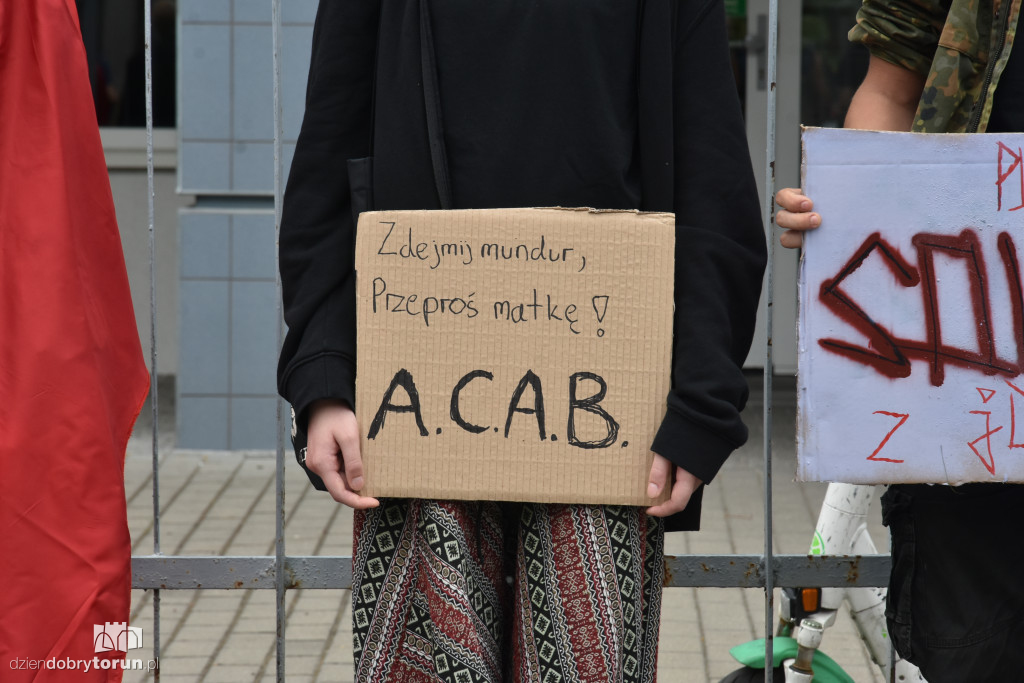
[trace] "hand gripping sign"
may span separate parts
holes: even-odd
[[[365,495],[649,505],[645,490],[652,457],[649,447],[663,417],[669,388],[673,307],[674,217],[668,214],[560,209],[370,212],[360,216],[357,245],[357,406],[366,471]]]
[[[804,133],[804,188],[823,218],[822,227],[807,237],[800,272],[799,385],[798,449],[800,479],[859,483],[959,483],[975,481],[1024,481],[1024,303],[1020,263],[1024,237],[1024,135],[936,135],[807,129]]]

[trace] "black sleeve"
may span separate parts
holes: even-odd
[[[278,391],[290,402],[304,431],[305,411],[311,402],[321,398],[337,398],[354,405],[355,350],[354,235],[348,160],[365,157],[370,153],[373,83],[379,9],[378,0],[321,0],[315,22],[304,116],[284,196],[279,245],[284,314],[288,329],[278,364]]]
[[[675,316],[672,389],[667,402],[667,413],[651,449],[709,483],[731,452],[746,441],[747,433],[739,414],[747,399],[748,388],[742,367],[752,339],[766,258],[766,243],[738,96],[729,58],[723,0],[681,3],[675,28],[673,86],[676,237]]]

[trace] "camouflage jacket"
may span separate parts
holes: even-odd
[[[856,26],[850,31],[849,40],[866,45],[873,55],[924,75],[926,80],[912,130],[922,132],[984,132],[987,126],[995,90],[1010,53],[1023,0],[863,0]]]

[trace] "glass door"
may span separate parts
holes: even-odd
[[[849,43],[845,35],[854,24],[860,0],[780,0],[777,63],[776,144],[775,189],[800,186],[800,126],[841,127],[852,95],[867,69],[867,52],[863,47]],[[767,52],[768,0],[726,0],[734,68],[746,117],[748,142],[760,193],[764,196],[767,131]],[[797,310],[796,290],[798,252],[776,247],[774,261],[774,313],[773,346],[776,371],[781,374],[796,374],[796,332]],[[767,338],[762,311],[747,367],[762,367]],[[778,234],[775,230],[770,237],[777,246]]]

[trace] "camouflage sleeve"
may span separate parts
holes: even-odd
[[[866,46],[874,56],[924,75],[928,73],[952,0],[864,0],[857,14],[856,25],[850,30],[848,38],[852,42],[858,42]]]

